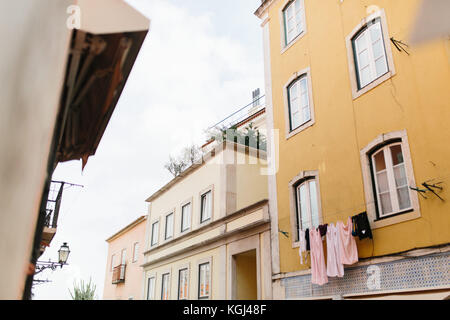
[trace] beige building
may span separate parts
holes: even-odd
[[[203,162],[193,165],[147,199],[149,206],[146,233],[146,250],[144,254],[144,299],[154,300],[167,299],[271,299],[270,225],[268,207],[267,177],[262,174],[265,163],[265,152],[234,143],[224,142],[215,145],[203,158]]]
[[[142,268],[143,258],[142,249],[145,242],[145,229],[147,216],[142,216],[137,219],[107,239],[108,247],[108,256],[105,274],[105,282],[103,296],[104,300],[127,300],[141,299],[143,286]]]

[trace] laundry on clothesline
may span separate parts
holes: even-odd
[[[360,240],[367,238],[373,239],[369,221],[366,212],[364,212],[348,218],[346,225],[341,221],[334,223],[319,225],[318,227],[299,231],[299,253],[301,265],[307,262],[306,257],[304,261],[304,253],[310,252],[311,272],[311,282],[315,284],[322,285],[328,283],[328,277],[344,277],[344,265],[351,265],[358,262],[358,249],[356,243],[355,237],[359,237]],[[325,237],[327,251],[326,264],[325,258],[322,237]]]

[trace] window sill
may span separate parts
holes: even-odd
[[[286,136],[286,140],[287,140],[301,132],[305,130],[313,125],[314,125],[315,121],[314,119],[310,119],[297,128],[289,132],[287,132]]]
[[[299,34],[292,40],[287,44],[283,46],[282,46],[280,54],[282,54],[288,50],[291,47],[298,41],[305,36],[306,32],[307,31],[304,31]]]
[[[378,218],[374,220],[374,222],[381,221],[386,219],[393,218],[393,217],[409,213],[414,211],[414,209],[412,208],[408,209],[406,209],[406,210],[391,214],[388,215],[383,217],[378,217]]]
[[[370,91],[376,87],[380,85],[387,80],[391,78],[395,75],[395,71],[389,71],[377,79],[376,79],[371,82],[364,87],[360,89],[353,90],[352,94],[353,96],[353,100],[355,100],[366,93]]]
[[[420,212],[419,210],[410,209],[405,211],[391,215],[386,217],[378,218],[372,222],[372,224],[371,228],[374,229],[380,228],[400,223],[408,221],[417,219],[421,217]]]

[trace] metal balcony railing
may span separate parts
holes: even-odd
[[[65,183],[57,181],[51,181],[46,208],[45,226],[49,228],[56,228],[59,214],[62,195]]]
[[[113,268],[113,271],[112,284],[116,284],[125,282],[125,276],[126,266],[124,263]]]
[[[241,108],[209,128],[206,130],[209,131],[215,129],[219,129],[230,128],[240,123],[246,119],[250,116],[257,113],[265,108],[265,95],[261,96],[254,97],[253,101],[245,106]]]

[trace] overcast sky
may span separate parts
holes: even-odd
[[[200,144],[204,142],[204,130],[251,101],[253,89],[264,87],[262,35],[259,19],[253,15],[261,0],[126,0],[151,20],[151,28],[142,47],[124,90],[95,155],[90,158],[85,170],[81,173],[81,162],[76,161],[60,164],[55,171],[54,179],[80,184],[85,188],[71,187],[64,191],[56,236],[40,260],[57,259],[57,251],[63,242],[68,242],[71,251],[68,266],[53,272],[47,271],[40,274],[36,279],[48,279],[53,282],[36,285],[33,291],[35,299],[71,299],[68,289],[73,287],[74,279],[92,280],[97,285],[97,298],[102,299],[107,257],[107,238],[140,216],[147,213],[145,199],[171,179],[171,175],[163,167],[170,154],[175,155],[184,147],[193,143]]]

